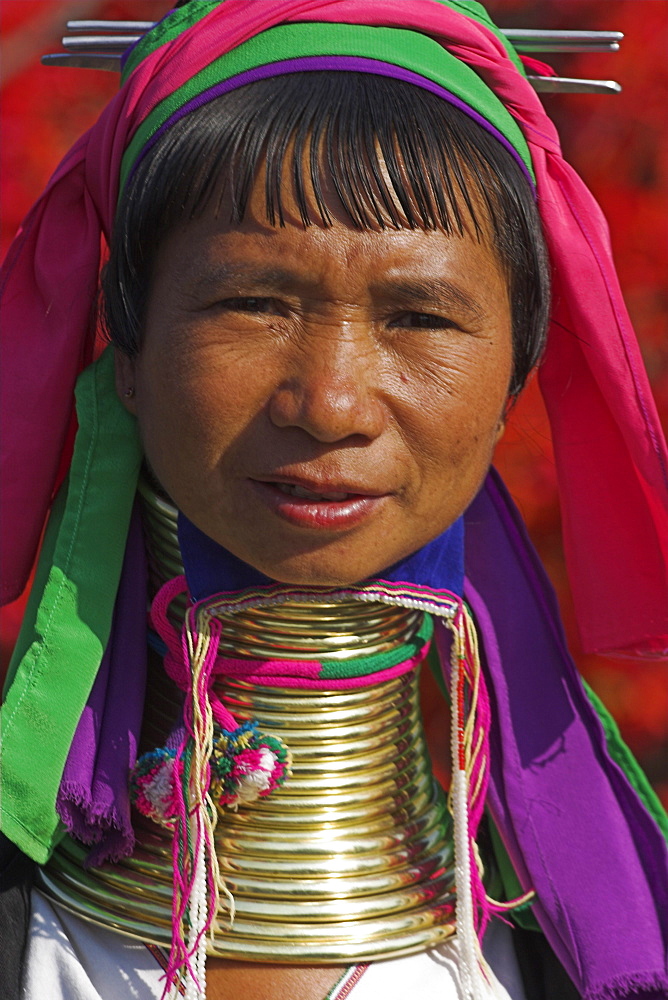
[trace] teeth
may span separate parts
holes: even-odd
[[[316,493],[296,485],[282,483],[278,485],[283,493],[305,499],[339,501],[345,500],[350,494],[342,492],[320,493]]]

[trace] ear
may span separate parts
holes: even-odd
[[[131,414],[136,415],[135,385],[136,381],[136,359],[130,357],[114,347],[115,357],[115,383],[117,395],[124,406]]]
[[[507,421],[511,413],[517,402],[519,394],[515,394],[508,397],[505,404],[503,412],[499,419],[495,433],[495,446],[499,443],[505,432]]]

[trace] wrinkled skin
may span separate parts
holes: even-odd
[[[125,405],[136,414],[149,464],[177,506],[207,535],[268,576],[284,582],[330,585],[351,583],[373,575],[422,546],[449,526],[465,509],[481,485],[502,427],[512,363],[511,315],[506,279],[486,238],[407,229],[357,231],[334,205],[334,224],[305,226],[289,214],[284,228],[274,228],[266,221],[261,178],[243,223],[232,227],[211,211],[173,231],[157,254],[141,351],[137,359],[118,357],[118,390]],[[293,496],[294,486],[328,498]],[[129,385],[135,390],[131,399],[122,395]]]

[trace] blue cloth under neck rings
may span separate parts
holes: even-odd
[[[196,602],[221,592],[237,591],[270,584],[274,581],[238,558],[206,535],[180,512],[178,518],[178,537],[184,569],[190,595]],[[443,533],[419,550],[373,577],[395,583],[403,582],[422,585],[437,590],[447,590],[461,597],[464,586],[464,518],[461,517]]]

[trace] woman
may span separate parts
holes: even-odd
[[[58,981],[61,996],[160,995],[160,944],[170,944],[165,988],[215,998],[243,989],[252,996],[396,995],[412,988],[433,996],[659,997],[665,994],[665,847],[637,770],[596,715],[571,668],[548,589],[506,495],[488,468],[509,407],[541,355],[548,307],[547,267],[536,198],[552,261],[554,306],[542,381],[555,436],[574,586],[584,638],[594,648],[656,649],[666,635],[664,450],[591,199],[560,158],[556,138],[510,49],[476,3],[228,0],[225,4],[194,1],[166,17],[128,56],[120,95],[66,159],[9,254],[5,294],[18,379],[11,405],[40,423],[20,430],[20,468],[13,487],[14,523],[8,577],[22,587],[61,466],[70,467],[52,511],[5,707],[3,831],[40,865],[22,981],[24,996],[40,995]],[[452,827],[430,769],[415,700],[417,666],[427,655],[432,632],[452,705]],[[103,283],[106,325],[114,346],[94,361],[89,317],[97,290],[100,231],[111,235]],[[149,664],[146,702],[142,516],[150,565],[151,659],[163,658],[172,686]],[[72,382],[82,360],[73,455],[63,460]],[[531,905],[513,933],[495,915]],[[129,825],[128,773],[136,826]]]

